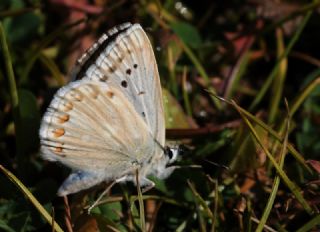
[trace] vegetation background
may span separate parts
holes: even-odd
[[[0,77],[0,231],[140,231],[320,231],[319,203],[320,110],[320,1],[237,0],[223,1],[123,0],[116,1],[98,0],[93,1],[53,0],[0,0],[1,39]],[[187,167],[179,169],[165,181],[155,180],[157,187],[137,198],[137,189],[131,184],[114,186],[109,195],[88,215],[85,207],[94,201],[104,189],[104,185],[69,196],[69,209],[66,199],[56,197],[57,189],[69,172],[66,167],[40,160],[38,131],[41,117],[56,90],[70,81],[70,72],[77,58],[104,32],[114,26],[127,21],[140,23],[145,29],[153,45],[164,90],[168,139],[185,144],[190,150],[179,163],[185,166],[198,165],[202,168]]]

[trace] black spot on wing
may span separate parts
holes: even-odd
[[[123,80],[121,83],[121,86],[125,88],[127,88],[128,84],[127,81]]]

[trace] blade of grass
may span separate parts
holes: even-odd
[[[134,221],[133,217],[132,210],[126,210],[125,215],[126,220],[125,223],[127,226],[129,232],[130,230],[130,232],[134,230]],[[133,201],[130,201],[130,198],[127,190],[122,186],[121,186],[123,194],[122,195],[120,198],[121,198],[122,199],[118,201],[124,201],[127,206],[129,206],[129,209],[131,209],[131,205],[133,204]],[[118,202],[117,201],[113,201],[111,200],[115,198],[119,198],[119,197],[108,197],[107,200],[102,203],[103,204],[110,202],[110,203],[114,202]]]
[[[173,54],[172,48],[169,45],[168,48],[167,52],[168,56],[168,59],[167,57],[168,62],[168,66],[170,81],[170,86],[173,91],[174,94],[177,98],[178,94],[178,89],[177,80],[174,67]]]
[[[320,67],[320,60],[316,57],[315,57],[311,54],[307,54],[303,52],[296,51],[292,51],[289,56],[300,60],[306,62],[306,63],[314,66],[318,68]]]
[[[143,195],[142,198],[144,200],[158,200],[163,202],[169,204],[186,209],[191,209],[191,206],[183,202],[181,202],[174,200],[174,199],[163,196],[151,195]],[[125,200],[125,198],[120,196],[118,197],[110,197],[105,200],[100,201],[97,205],[108,203],[117,202]],[[138,198],[137,196],[131,196],[129,200],[131,200],[128,202],[133,202],[139,199]]]
[[[188,180],[188,184],[192,192],[196,198],[196,199],[200,204],[203,207],[204,211],[211,220],[214,221],[214,216],[211,210],[208,206],[206,202],[200,195],[196,190],[193,184],[189,181]]]
[[[279,232],[278,231],[274,229],[269,226],[265,225],[264,228],[265,231],[275,232]],[[260,221],[256,218],[252,216],[251,217],[252,222],[256,223],[257,225],[259,222]],[[243,212],[241,212],[238,210],[234,210],[235,212],[239,214],[243,214]]]
[[[304,225],[295,232],[305,232],[313,230],[311,229],[316,229],[316,226],[320,225],[320,216],[319,214],[317,215]]]
[[[0,39],[3,56],[3,58],[5,62],[6,73],[8,80],[9,84],[9,88],[11,99],[11,101],[14,113],[14,118],[15,122],[19,122],[19,112],[18,107],[19,105],[18,92],[16,87],[16,83],[13,69],[10,54],[6,40],[6,37],[4,29],[2,24],[0,21]]]
[[[57,232],[63,232],[63,230],[61,228],[54,220],[46,210],[33,195],[27,188],[28,187],[24,186],[22,182],[12,173],[1,165],[0,166],[0,170],[7,176],[9,180],[15,184],[26,197],[35,207],[46,220]],[[53,224],[51,223],[54,222]]]
[[[51,225],[53,225],[54,225],[55,212],[53,207],[52,206],[52,211],[51,212],[52,218]],[[54,232],[54,227],[52,226],[51,231],[52,232]]]
[[[145,220],[144,206],[144,202],[142,196],[142,194],[139,181],[139,177],[138,168],[136,171],[136,176],[137,190],[138,194],[139,208],[140,224],[141,231],[145,232],[146,231]]]
[[[214,203],[213,214],[213,218],[212,225],[210,231],[213,232],[214,232],[218,225],[218,207],[219,201],[218,180],[216,179],[212,179],[208,174],[207,176],[208,180],[213,184],[214,190]]]
[[[262,216],[256,230],[256,232],[262,231],[269,216],[273,206],[276,196],[280,182],[280,178],[278,174],[274,180],[273,186],[267,203]],[[286,122],[286,129],[285,136],[281,151],[280,152],[280,160],[279,164],[280,168],[283,168],[286,154],[287,153],[287,149],[288,139],[290,127],[290,123],[291,117],[290,119],[289,109],[288,111],[288,116]]]
[[[292,106],[290,112],[291,115],[295,114],[295,113],[306,99],[319,84],[320,86],[320,77],[317,78],[309,84],[304,89],[297,97],[292,103]]]
[[[307,85],[304,89],[296,98],[293,102],[293,105],[289,112],[290,115],[294,115],[295,113],[306,99],[319,84],[320,82],[320,78],[316,78],[316,79]],[[278,134],[283,134],[286,125],[286,121],[283,121],[280,125],[279,129]],[[277,150],[278,146],[278,143],[275,143],[272,150],[273,151]],[[304,163],[306,166],[305,162],[304,160]]]
[[[59,69],[53,60],[49,58],[45,55],[41,53],[39,56],[40,61],[46,66],[51,73],[53,77],[57,82],[59,86],[61,86],[65,84],[65,81],[62,74],[61,74]]]
[[[24,83],[26,82],[30,72],[35,62],[39,57],[43,49],[47,46],[55,39],[59,36],[65,31],[85,21],[86,19],[87,18],[83,18],[74,22],[64,25],[60,27],[51,33],[45,38],[41,41],[39,45],[35,48],[33,52],[32,51],[33,56],[32,56],[28,59],[28,63],[26,65],[24,69],[23,76],[21,76],[19,83]]]
[[[175,231],[176,232],[182,232],[186,231],[187,222],[185,219],[177,228]]]
[[[319,77],[309,83],[295,99],[292,104],[292,108],[291,108],[289,113],[290,115],[294,115],[299,108],[306,99],[312,92],[320,83],[320,79]],[[286,122],[284,121],[282,122],[281,123],[278,132],[280,135],[284,133]],[[308,79],[311,75],[311,77],[318,73],[318,70],[316,70],[316,71],[307,76]],[[278,147],[278,143],[275,143],[273,147],[272,151],[275,151]]]
[[[182,82],[182,89],[184,102],[185,108],[187,112],[188,116],[192,117],[192,111],[189,98],[188,96],[187,85],[187,67],[185,66],[183,67]]]
[[[0,21],[0,40],[3,56],[3,57],[5,64],[6,73],[9,85],[9,89],[11,100],[12,109],[13,115],[13,119],[15,128],[16,138],[15,145],[16,143],[17,158],[18,166],[23,166],[23,161],[24,163],[25,156],[23,156],[23,145],[21,130],[21,118],[19,106],[19,100],[17,87],[16,83],[12,64],[10,54],[7,43],[4,29],[2,24]]]
[[[244,223],[245,221],[245,227],[247,232],[251,232],[252,230],[252,220],[251,220],[253,212],[252,211],[252,205],[249,197],[246,197],[246,206],[244,221],[245,219]]]
[[[266,124],[261,120],[257,118],[253,115],[247,111],[242,108],[239,107],[239,110],[245,115],[267,131],[270,135],[278,141],[281,142],[281,136]],[[311,169],[305,164],[305,160],[301,154],[294,148],[292,144],[288,143],[287,146],[288,149],[293,156],[297,159],[299,163],[305,167],[305,169],[312,173]]]
[[[313,215],[314,212],[307,202],[303,197],[301,193],[300,194],[300,189],[295,183],[291,181],[282,169],[278,164],[275,159],[272,155],[264,145],[262,140],[259,137],[253,126],[244,114],[241,113],[241,111],[238,106],[235,102],[232,102],[234,107],[239,113],[246,124],[249,128],[252,134],[265,153],[269,159],[284,183],[290,190],[308,214]]]
[[[249,44],[245,46],[246,51],[243,52],[235,65],[232,69],[230,76],[223,96],[227,99],[229,99],[233,98],[234,92],[235,88],[236,90],[240,81],[240,80],[243,76],[247,70],[248,64],[249,66],[250,51],[249,49],[252,44],[253,43],[247,43]]]
[[[177,17],[166,10],[166,7],[162,7],[159,5],[152,2],[148,3],[149,4],[144,3],[145,7],[145,8],[150,15],[156,22],[164,28],[169,29],[169,27],[166,22],[175,22],[177,21]]]
[[[242,112],[241,113],[253,121],[264,129],[274,138],[280,142],[282,141],[282,139],[280,135],[270,127],[261,120],[253,115],[249,112],[242,108],[238,105],[238,110]],[[288,142],[287,148],[290,152],[298,161],[301,165],[303,165],[306,170],[308,170],[309,173],[312,173],[312,170],[306,165],[305,160],[301,154],[289,143]],[[229,101],[218,96],[214,95],[217,98],[231,105],[233,105],[233,103]],[[292,115],[293,110],[291,109],[290,115]],[[319,77],[319,81],[320,83],[320,79]]]
[[[310,12],[307,12],[301,23],[297,29],[289,42],[289,43],[287,47],[283,53],[279,58],[276,63],[273,69],[267,78],[267,79],[259,92],[252,103],[249,108],[249,111],[252,111],[260,102],[266,93],[270,86],[273,80],[278,72],[278,69],[281,64],[282,60],[287,57],[293,47],[298,40],[301,34],[312,14],[311,10]]]
[[[209,90],[210,91],[215,94],[217,93],[215,89],[211,86],[209,77],[204,68],[198,59],[189,47],[180,39],[179,41],[183,49],[191,61],[194,65],[197,70],[204,80]],[[217,98],[212,97],[213,102],[218,110],[221,110],[222,108],[220,101],[219,102]]]
[[[6,232],[15,232],[17,231],[7,225],[6,221],[5,221],[0,218],[0,229],[1,229]]]
[[[215,187],[215,191],[214,208],[213,216],[214,218],[214,222],[213,220],[211,231],[214,232],[218,225],[218,209],[219,197],[219,193],[218,189],[219,185],[218,184],[218,180],[216,180],[214,181]]]
[[[268,119],[268,123],[270,124],[274,123],[276,117],[279,110],[279,106],[283,91],[284,84],[286,77],[288,60],[285,56],[280,62],[277,74],[275,74],[275,78],[273,80],[270,98],[270,103]],[[278,28],[276,29],[277,47],[277,55],[278,59],[280,58],[284,51],[284,41],[282,29]]]
[[[245,160],[250,160],[250,158],[246,155],[249,151],[255,147],[254,143],[252,142],[252,138],[243,124],[238,128],[237,133],[237,135],[234,140],[235,145],[233,149],[232,154],[234,154],[232,159],[229,165],[230,170],[234,171],[238,171],[239,169],[239,165],[241,168],[243,162],[242,159],[244,159],[244,155],[246,156]]]
[[[204,200],[202,199],[200,195],[196,190],[192,183],[188,180],[187,182],[193,194],[195,200],[195,204],[196,206],[198,216],[199,224],[200,231],[204,232],[206,231],[206,227],[204,218],[200,208],[200,205],[202,205],[204,201],[204,205],[206,205]],[[209,210],[210,212],[210,209]]]

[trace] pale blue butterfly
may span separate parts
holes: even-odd
[[[43,158],[52,161],[57,161],[71,168],[72,172],[59,189],[58,195],[63,196],[89,188],[103,181],[112,181],[116,183],[130,181],[135,182],[135,171],[138,170],[140,185],[150,189],[155,184],[147,178],[150,174],[162,179],[168,177],[175,167],[167,167],[177,159],[178,149],[165,149],[165,124],[160,81],[156,62],[150,41],[141,26],[137,24],[126,23],[111,29],[98,40],[78,61],[73,73],[74,79],[79,79],[63,87],[56,93],[43,118],[40,129],[41,153]]]

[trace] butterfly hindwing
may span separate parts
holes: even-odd
[[[148,157],[152,152],[152,144],[148,143],[154,143],[148,132],[147,126],[121,91],[104,83],[87,80],[81,80],[72,83],[62,88],[57,92],[46,113],[41,124],[40,133],[42,154],[45,159],[55,161],[59,161],[72,168],[78,170],[106,170],[116,176],[123,174],[127,170],[131,170],[132,163],[140,163]]]

